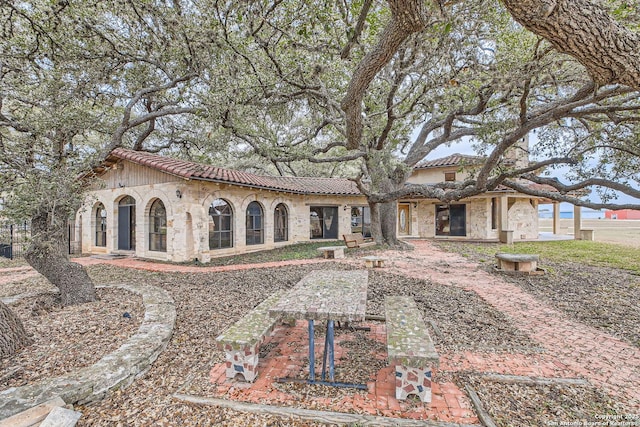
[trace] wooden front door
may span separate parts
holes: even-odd
[[[405,235],[405,236],[410,234],[410,217],[409,213],[410,213],[408,204],[398,204],[398,231],[399,235]]]
[[[135,200],[132,196],[127,196],[119,202],[118,211],[118,250],[127,250],[125,251],[135,250]]]

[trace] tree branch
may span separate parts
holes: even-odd
[[[391,11],[391,19],[381,35],[380,39],[375,47],[365,55],[354,71],[353,75],[341,104],[342,109],[345,113],[346,123],[347,149],[356,149],[360,144],[362,133],[362,101],[369,85],[378,72],[390,61],[404,41],[412,34],[423,30],[427,25],[430,16],[425,2],[420,0],[388,0]]]
[[[586,0],[503,0],[504,5],[515,20],[534,33],[548,40],[560,51],[572,56],[585,66],[592,77],[600,85],[619,83],[640,90],[640,36],[614,20],[598,2]]]

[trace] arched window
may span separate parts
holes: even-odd
[[[211,219],[209,222],[209,248],[213,250],[214,249],[229,248],[233,246],[233,213],[230,205],[225,199],[216,199],[211,204],[209,208],[209,215]]]
[[[105,208],[103,204],[99,203],[96,208],[95,223],[95,246],[102,247],[106,247],[106,240],[107,218],[107,213]]]
[[[263,212],[261,205],[257,202],[253,201],[248,205],[246,213],[246,244],[249,245],[262,244],[264,241]]]
[[[166,252],[167,248],[167,223],[166,210],[164,204],[160,199],[156,199],[151,206],[149,214],[149,222],[150,226],[149,235],[149,250]]]
[[[274,213],[274,242],[288,241],[288,212],[286,206],[281,203],[276,206]]]

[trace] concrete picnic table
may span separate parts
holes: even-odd
[[[335,370],[334,355],[334,321],[364,321],[365,315],[368,280],[368,273],[364,271],[349,271],[317,270],[308,274],[281,298],[276,305],[269,310],[271,316],[288,318],[303,319],[308,321],[309,344],[309,378],[307,383],[314,384],[329,385],[339,387],[352,387],[366,389],[366,385],[335,382],[334,374]],[[327,321],[321,381],[315,380],[315,357],[314,324],[315,320],[323,320]],[[327,357],[329,362],[329,381],[326,381]]]

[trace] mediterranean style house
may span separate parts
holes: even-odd
[[[370,236],[370,211],[365,198],[348,179],[263,176],[165,157],[159,155],[119,148],[112,152],[102,167],[95,170],[99,178],[76,217],[76,240],[80,241],[83,254],[133,254],[139,257],[177,262],[194,261],[206,262],[215,257],[275,248],[301,242],[341,239],[343,234],[359,232]],[[538,239],[538,198],[505,190],[491,192],[450,204],[422,198],[398,200],[397,232],[400,238],[424,238],[493,241]],[[410,183],[432,183],[466,178],[464,168],[482,161],[479,157],[454,155],[441,159],[426,161],[416,167]]]

